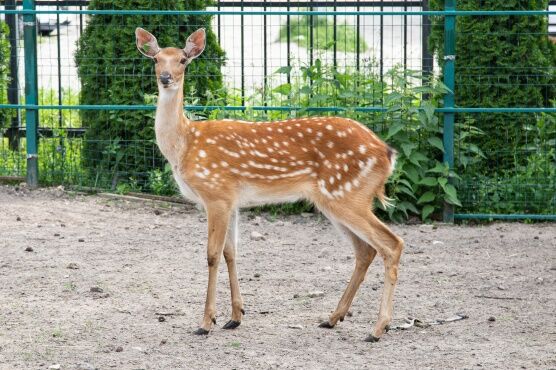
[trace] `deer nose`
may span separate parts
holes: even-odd
[[[170,73],[166,72],[162,72],[159,78],[161,83],[165,85],[168,85],[172,79]]]

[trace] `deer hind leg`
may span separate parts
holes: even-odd
[[[332,328],[336,325],[338,321],[343,321],[347,313],[360,286],[364,279],[369,266],[376,255],[376,251],[368,244],[351,231],[350,229],[334,220],[331,220],[338,230],[349,239],[353,246],[355,254],[355,267],[350,280],[337,306],[336,310],[332,313],[327,322],[323,322],[318,326],[325,328]]]
[[[231,294],[232,310],[232,315],[231,320],[226,323],[223,327],[225,329],[233,329],[239,326],[241,322],[242,316],[244,313],[242,296],[241,296],[235,261],[238,241],[238,227],[239,213],[237,209],[232,212],[232,214],[227,235],[223,253],[227,266],[228,270]]]
[[[383,259],[385,268],[384,279],[384,286],[378,318],[372,332],[365,340],[371,342],[376,342],[381,337],[392,318],[393,306],[393,297],[398,275],[398,268],[401,255],[403,248],[403,240],[397,236],[373,214],[369,207],[356,207],[337,206],[335,214],[339,220],[355,234],[374,248]]]
[[[213,324],[216,324],[216,288],[219,262],[223,252],[228,227],[231,215],[231,206],[224,201],[211,202],[206,204],[206,208],[208,221],[208,237],[207,260],[209,273],[208,284],[205,306],[204,315],[201,327],[193,333],[199,335],[208,334]]]

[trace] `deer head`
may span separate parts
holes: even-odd
[[[157,41],[156,37],[147,31],[141,28],[137,28],[135,32],[137,48],[143,55],[153,60],[155,64],[155,71],[159,90],[165,89],[178,90],[183,84],[183,79],[186,67],[191,61],[199,56],[204,51],[206,40],[205,28],[201,28],[197,30],[189,36],[183,49],[172,47],[160,48]]]

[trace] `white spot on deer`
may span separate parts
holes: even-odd
[[[216,168],[219,166],[215,163],[212,163],[211,166],[212,168]]]
[[[301,147],[301,150],[304,152],[308,152],[308,149],[304,147]]]
[[[348,150],[347,153],[348,156],[353,156],[354,152],[352,150]]]
[[[283,141],[282,144],[287,147],[288,145],[289,147],[289,143],[287,141]]]
[[[195,137],[199,137],[201,135],[200,131],[197,131],[194,133]]]
[[[307,128],[306,131],[308,133],[312,133],[313,130],[311,128]]]
[[[233,157],[238,158],[240,157],[240,154],[236,153],[237,152],[230,151],[227,149],[221,146],[219,146],[218,149],[228,155]]]
[[[270,159],[272,163],[278,163],[278,160],[274,158],[272,158]]]
[[[332,194],[327,190],[325,181],[323,180],[319,180],[318,183],[319,188],[320,192],[326,196],[327,197],[331,199],[333,198]]]
[[[322,138],[323,134],[323,133],[319,131],[319,132],[316,133],[316,135],[318,138]]]
[[[339,170],[340,169],[340,165],[336,163],[334,166],[336,170]]]
[[[361,144],[358,148],[359,153],[364,154],[367,152],[367,149],[365,145]]]
[[[199,157],[204,158],[208,155],[206,153],[204,150],[200,150],[198,154]]]
[[[209,138],[209,139],[206,140],[206,143],[209,144],[214,144],[217,142],[214,140]]]
[[[272,132],[272,128],[271,127],[267,127],[267,131]]]
[[[284,132],[283,129],[279,128],[276,130],[280,133],[283,133]]]
[[[330,140],[327,144],[327,147],[332,148],[334,147],[334,143],[331,141]]]
[[[267,147],[267,151],[270,153],[273,153],[274,151],[274,149],[273,149],[269,147],[268,149]]]
[[[300,124],[298,123],[295,124],[296,127],[300,127]]]
[[[360,183],[358,179],[354,179],[356,180],[353,180],[353,184],[356,188],[357,187],[361,184]]]
[[[347,164],[344,164],[343,169],[346,173],[347,172],[349,171],[349,168]]]
[[[330,184],[334,184],[335,180],[333,176],[332,175],[329,179]]]
[[[253,155],[258,156],[256,157],[266,158],[269,156],[257,150],[254,150],[250,152]]]
[[[227,162],[223,161],[220,162],[220,163],[222,167],[228,167],[229,166]]]
[[[349,181],[347,182],[346,182],[344,186],[346,191],[348,192],[351,191],[352,187],[352,185]]]
[[[257,133],[256,129],[251,129],[251,132],[256,133]]]
[[[332,168],[332,166],[331,162],[327,159],[324,161],[324,165],[328,168]]]
[[[278,142],[274,142],[273,145],[278,148],[279,146],[280,148],[280,144]]]
[[[337,179],[340,180],[341,180],[342,176],[341,177],[341,173],[337,173],[336,176]]]
[[[285,127],[289,130],[290,130],[293,128],[290,126]]]
[[[263,138],[262,140],[261,138],[262,143],[266,144],[269,142],[267,140]]]
[[[326,126],[327,131],[328,130],[333,130],[333,126],[329,124]]]
[[[303,138],[303,134],[300,132],[298,132],[297,135],[301,138]]]

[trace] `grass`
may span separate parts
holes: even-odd
[[[312,48],[316,50],[331,50],[336,43],[336,50],[343,52],[351,52],[353,53],[357,51],[357,29],[344,23],[340,24],[336,24],[336,41],[334,41],[334,23],[329,16],[301,16],[290,20],[290,30],[291,40],[300,46],[309,49],[311,48],[310,33],[311,27],[313,30],[313,43]],[[282,25],[279,34],[279,41],[283,42],[287,42],[288,34],[288,29],[287,25]],[[369,48],[361,35],[359,36],[359,49],[361,52],[365,51]]]

